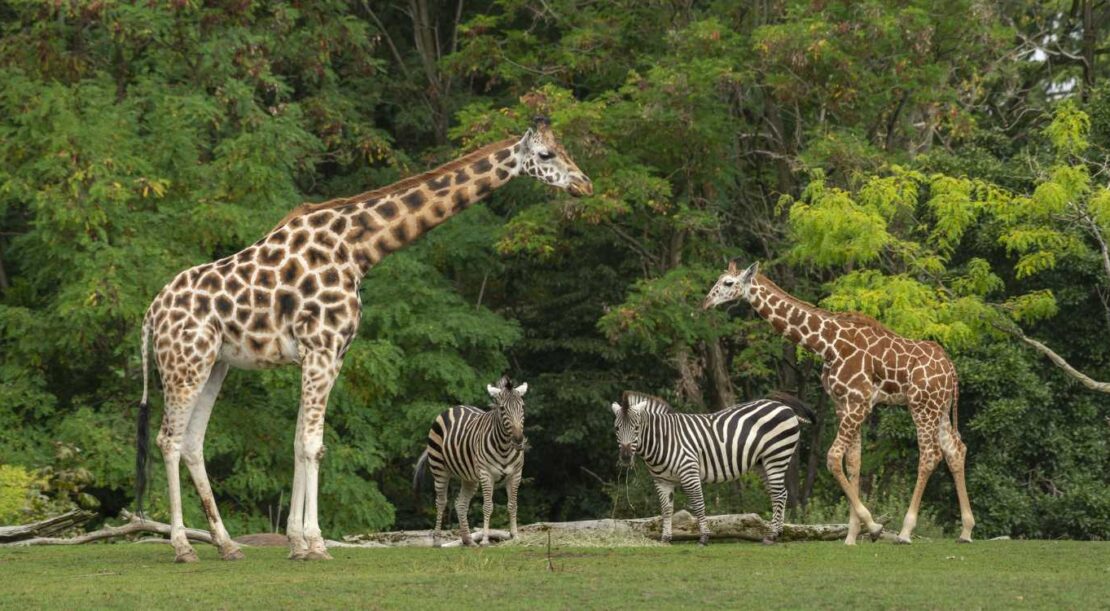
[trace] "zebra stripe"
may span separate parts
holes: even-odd
[[[521,478],[524,459],[523,418],[523,395],[527,389],[526,383],[514,389],[506,377],[496,386],[488,387],[495,404],[489,411],[463,405],[452,407],[439,415],[429,430],[426,449],[419,459],[414,484],[415,490],[426,466],[432,472],[436,496],[435,536],[438,540],[447,503],[447,489],[451,478],[461,479],[461,486],[456,502],[462,540],[465,545],[473,545],[468,526],[469,503],[480,485],[483,498],[483,535],[488,532],[493,506],[493,492],[496,485],[503,482],[508,494],[508,509],[511,535],[515,538],[517,531],[517,493]]]
[[[706,544],[709,535],[702,492],[702,482],[716,483],[731,481],[752,470],[760,472],[772,501],[771,531],[764,541],[770,544],[781,534],[787,497],[785,474],[800,437],[800,419],[791,406],[779,401],[763,399],[732,407],[710,414],[690,414],[674,412],[664,400],[641,393],[627,392],[622,396],[622,404],[614,403],[615,427],[623,458],[640,455],[653,477],[663,513],[663,542],[671,539],[672,494],[676,485],[681,486],[689,498],[690,508],[699,521],[700,543]]]

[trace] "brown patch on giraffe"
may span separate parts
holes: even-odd
[[[290,258],[287,262],[281,269],[280,273],[283,283],[288,284],[293,284],[304,272],[303,268],[297,258]]]
[[[432,178],[426,183],[429,189],[430,190],[434,191],[446,188],[451,184],[451,174],[444,174]]]
[[[335,248],[337,244],[335,237],[332,234],[320,231],[313,235],[313,241],[317,244],[323,246],[325,250],[330,250]]]
[[[308,265],[314,268],[327,262],[328,260],[327,252],[315,247],[310,247],[306,253],[306,257]]]
[[[350,258],[350,250],[346,244],[340,243],[337,247],[334,252],[336,262],[342,265],[348,262]]]
[[[390,232],[394,240],[400,245],[407,243],[409,239],[407,225],[403,222],[392,227]]]
[[[471,202],[464,191],[460,189],[454,192],[451,197],[453,206],[453,210],[457,211],[465,207]]]
[[[222,316],[226,316],[230,314],[234,307],[232,301],[225,295],[220,294],[216,299],[215,303],[216,311]]]
[[[466,183],[470,180],[469,174],[465,170],[461,169],[455,174],[454,179],[455,185],[462,185]]]
[[[284,243],[288,235],[284,228],[274,232],[268,237],[267,241],[271,243]]]
[[[174,308],[183,308],[187,310],[191,308],[192,298],[192,291],[183,291],[176,296],[174,300]]]
[[[489,172],[493,166],[488,158],[483,158],[470,165],[471,171],[479,175]]]
[[[310,236],[308,230],[299,230],[294,233],[290,242],[290,253],[296,253],[307,244]]]
[[[500,180],[504,180],[508,178],[509,174],[506,170],[501,168],[497,168],[495,173],[496,177]]]
[[[270,247],[260,250],[259,260],[261,264],[271,266],[276,266],[282,261],[285,255],[284,249]]]
[[[491,180],[487,178],[484,178],[477,181],[475,187],[475,194],[476,198],[482,198],[490,193],[492,189],[492,185]]]
[[[289,291],[279,291],[277,297],[277,318],[279,321],[287,319],[291,319],[295,312],[300,300],[296,293]]]
[[[403,204],[411,211],[417,210],[423,206],[428,199],[420,189],[416,189],[400,198]]]
[[[344,294],[337,291],[325,291],[319,294],[318,300],[322,303],[327,304],[336,303],[344,298]]]
[[[265,288],[273,288],[275,285],[275,279],[273,271],[264,268],[260,268],[255,276],[253,284]]]
[[[494,157],[497,162],[502,162],[510,156],[513,152],[513,150],[508,149],[504,149],[497,152]]]
[[[318,286],[313,275],[306,275],[299,285],[298,288],[303,297],[308,298],[316,294]]]
[[[255,269],[254,265],[250,263],[242,263],[237,266],[234,273],[245,283],[249,284],[251,281],[251,277]]]
[[[255,289],[252,291],[254,307],[268,309],[271,304],[271,292]]]
[[[386,201],[373,208],[383,219],[388,221],[396,216],[398,211],[397,205],[392,201]]]
[[[194,307],[193,311],[195,315],[202,316],[209,313],[211,309],[211,301],[208,295],[197,294],[194,299]]]
[[[322,227],[330,222],[333,216],[332,212],[325,210],[316,212],[306,217],[307,222],[311,227],[316,228]]]
[[[335,234],[342,234],[346,230],[347,226],[347,220],[340,214],[331,224],[328,229]]]

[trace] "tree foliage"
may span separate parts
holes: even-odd
[[[25,512],[81,504],[112,515],[130,503],[134,411],[140,387],[138,325],[151,297],[177,270],[229,254],[252,242],[299,202],[352,194],[393,181],[520,130],[533,114],[549,114],[562,141],[595,183],[595,195],[578,200],[521,179],[382,263],[362,282],[363,322],[329,405],[320,507],[326,533],[431,523],[430,508],[409,498],[410,469],[434,415],[452,403],[483,404],[483,386],[505,370],[530,384],[521,519],[559,519],[654,511],[643,473],[619,485],[608,405],[625,387],[658,393],[687,410],[713,409],[778,388],[798,393],[822,409],[793,481],[798,518],[846,516],[838,487],[821,468],[835,417],[817,382],[821,363],[780,339],[744,305],[703,313],[700,299],[730,258],[757,261],[785,289],[830,309],[861,311],[910,337],[936,339],[954,355],[961,378],[960,427],[969,446],[969,487],[981,535],[1110,537],[1110,453],[1106,437],[1107,399],[1084,390],[1012,334],[1041,338],[1071,364],[1097,379],[1110,379],[1110,260],[1105,243],[1110,226],[1110,89],[1104,89],[1107,8],[1095,5],[1088,20],[1069,2],[783,1],[746,3],[543,0],[383,3],[320,2],[0,3],[0,437],[1,515],[18,496]],[[205,449],[218,500],[233,531],[271,529],[288,497],[299,372],[291,369],[230,374],[214,413]],[[878,409],[866,429],[863,488],[870,499],[901,512],[917,474],[913,424],[903,408]],[[936,475],[924,505],[939,525],[956,523],[951,478]],[[708,490],[717,510],[763,508],[749,484]],[[164,512],[164,475],[155,469],[153,508]],[[203,525],[199,504],[190,495],[185,520]]]

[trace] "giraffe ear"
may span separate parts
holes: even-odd
[[[520,140],[520,144],[522,148],[525,153],[531,149],[531,145],[534,135],[534,131],[532,128],[528,128],[524,133]]]
[[[734,275],[738,272],[737,259],[734,258],[729,261],[727,271],[730,275]]]
[[[747,268],[743,273],[741,280],[745,282],[749,282],[758,274],[759,270],[759,264],[757,261]]]

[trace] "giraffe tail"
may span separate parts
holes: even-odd
[[[958,408],[957,410],[959,395],[959,384],[958,379],[955,382],[953,395],[951,403],[951,418],[953,431],[958,432]]]
[[[423,481],[426,470],[429,454],[428,450],[426,448],[419,458],[415,467],[412,486],[412,490],[414,501],[419,501],[419,493],[420,485]]]
[[[149,398],[149,351],[148,346],[150,335],[149,311],[143,321],[141,333],[141,354],[143,385],[143,391],[137,418],[136,449],[136,473],[135,484],[136,514],[141,518],[143,514],[143,501],[148,481],[149,470],[148,466],[149,450],[149,421],[150,417]]]

